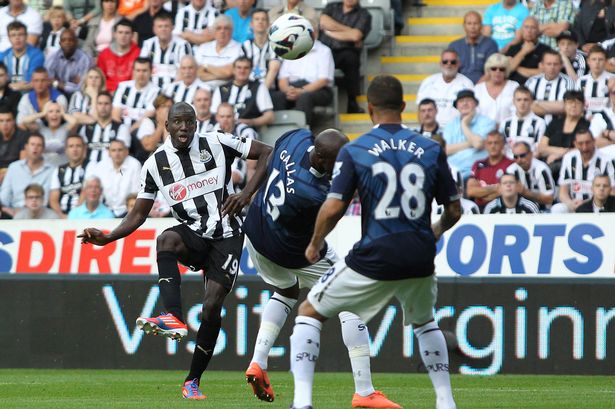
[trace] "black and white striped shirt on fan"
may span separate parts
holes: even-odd
[[[201,134],[196,134],[188,150],[180,151],[174,148],[170,137],[147,159],[141,172],[141,189],[137,197],[153,200],[159,191],[171,207],[173,216],[180,222],[185,224],[198,235],[207,239],[227,238],[240,234],[242,222],[239,216],[221,218],[221,206],[230,194],[234,193],[231,172],[231,165],[235,157],[246,159],[250,151],[251,139],[237,138],[223,132],[209,132]]]
[[[581,154],[577,148],[564,155],[559,176],[558,186],[568,185],[569,189],[569,194],[572,199],[577,199],[586,200],[592,196],[591,186],[595,175],[605,174],[609,176],[611,180],[611,185],[615,185],[614,173],[615,173],[613,161],[597,150],[586,166],[584,166]]]
[[[582,91],[584,95],[587,111],[593,113],[604,110],[608,105],[609,101],[608,80],[614,75],[605,71],[595,81],[591,73],[580,77],[577,81],[576,88]]]
[[[197,11],[191,3],[186,6],[181,8],[177,11],[173,33],[175,35],[179,35],[184,31],[189,31],[197,33],[200,33],[208,27],[212,29],[215,18],[220,14],[218,10],[206,4],[202,9]]]
[[[162,88],[174,81],[177,75],[177,71],[182,58],[186,55],[192,55],[192,48],[189,43],[182,39],[175,38],[171,40],[166,49],[162,50],[158,37],[153,37],[144,41],[141,50],[140,56],[151,59],[152,63],[152,82],[159,87]]]
[[[103,127],[98,123],[83,125],[79,129],[78,133],[85,141],[88,149],[86,157],[89,162],[95,163],[100,161],[104,158],[108,156],[107,150],[111,141],[117,139],[124,141],[127,147],[130,147],[131,141],[131,136],[128,128],[123,124],[115,121],[111,121]]]
[[[143,117],[146,111],[154,111],[153,102],[160,92],[160,88],[151,82],[141,89],[136,88],[135,80],[121,81],[114,95],[113,104],[113,108],[122,108],[122,113],[123,123],[129,127]]]
[[[533,113],[530,113],[522,118],[517,117],[516,115],[507,119],[501,123],[499,131],[504,135],[506,144],[505,148],[507,156],[512,157],[512,148],[516,142],[525,142],[529,144],[532,151],[536,150],[536,146],[544,134],[546,129],[545,120],[541,118]]]
[[[163,94],[170,98],[172,98],[175,103],[180,102],[185,102],[192,105],[193,101],[195,92],[200,88],[209,89],[203,82],[197,79],[191,85],[187,86],[183,81],[179,81],[173,82],[167,85],[163,90]]]
[[[564,93],[568,90],[574,90],[575,85],[571,78],[564,74],[560,74],[552,80],[547,79],[544,74],[541,74],[533,76],[526,81],[525,86],[533,92],[536,101],[562,101]]]
[[[268,41],[265,44],[262,48],[255,43],[253,39],[248,39],[243,42],[241,46],[244,54],[247,58],[251,59],[253,64],[253,68],[250,76],[250,80],[259,80],[265,78],[269,67],[269,61],[271,60],[282,61],[272,50]]]
[[[68,163],[60,166],[54,172],[50,184],[50,190],[58,189],[60,194],[59,201],[60,207],[63,213],[68,214],[70,210],[78,206],[86,168],[88,163],[87,160],[83,163],[75,167],[70,167]]]

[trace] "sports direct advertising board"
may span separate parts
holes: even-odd
[[[574,215],[489,215],[465,216],[438,244],[436,270],[439,277],[501,277],[534,278],[558,277],[563,278],[615,278],[615,215],[606,214]],[[176,223],[173,219],[149,219],[140,229],[127,238],[103,247],[81,245],[76,236],[86,227],[95,227],[111,231],[120,220],[87,222],[77,221],[1,221],[0,226],[0,274],[59,274],[82,275],[112,274],[131,275],[157,274],[155,255],[156,236]],[[343,257],[360,237],[360,217],[344,217],[327,240]],[[252,275],[256,273],[245,249],[240,265],[242,274]]]

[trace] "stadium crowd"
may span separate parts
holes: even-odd
[[[3,218],[66,218],[73,219],[123,217],[134,203],[142,164],[166,138],[165,121],[171,104],[181,101],[194,105],[198,131],[221,130],[242,138],[258,138],[258,131],[275,121],[274,110],[293,109],[304,111],[308,125],[314,123],[314,107],[332,104],[335,68],[344,72],[338,83],[348,96],[347,113],[364,113],[358,103],[361,43],[372,27],[370,13],[355,0],[330,3],[320,12],[297,0],[284,0],[268,10],[257,7],[255,0],[192,0],[187,2],[154,0],[73,0],[64,2],[9,0],[0,10],[0,197]],[[540,0],[530,3],[502,0],[481,14],[473,10],[464,16],[464,37],[451,43],[440,56],[440,71],[423,80],[417,93],[419,132],[445,145],[451,168],[464,195],[464,213],[615,212],[615,76],[615,6],[598,0]],[[310,19],[319,39],[306,57],[296,61],[282,60],[272,52],[267,35],[272,20],[290,11]],[[253,173],[253,163],[237,160],[233,165],[233,180],[239,190]],[[157,200],[151,215],[164,218],[172,211],[163,200]],[[355,203],[349,212],[358,214],[361,208]],[[442,210],[434,205],[434,215]]]

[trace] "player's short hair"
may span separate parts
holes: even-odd
[[[510,173],[505,173],[500,176],[498,180],[498,183],[502,183],[502,179],[507,176],[510,176],[514,178],[516,183],[520,181],[519,176],[516,172],[512,172]]]
[[[499,137],[502,143],[505,143],[505,139],[504,135],[497,130],[492,130],[487,134],[487,138],[490,137]]]
[[[85,189],[90,182],[95,181],[99,184],[101,191],[103,188],[101,179],[97,176],[93,175],[91,175],[84,179],[83,184],[83,189]]]
[[[157,20],[163,20],[170,21],[172,25],[174,24],[174,20],[172,15],[169,12],[162,10],[156,14],[153,19],[154,24]]]
[[[225,23],[229,25],[233,28],[233,22],[231,18],[228,15],[224,14],[220,14],[219,16],[215,18],[213,25],[213,29],[215,30],[221,23]]]
[[[419,108],[426,105],[433,105],[436,109],[437,111],[437,106],[436,101],[430,98],[425,98],[421,100],[418,105]]]
[[[138,64],[146,64],[148,65],[150,70],[152,70],[152,61],[150,58],[144,57],[140,57],[136,58],[133,64],[133,69]]]
[[[114,139],[109,142],[109,147],[114,143],[120,143],[124,149],[128,149],[128,148],[124,140],[118,139]]]
[[[82,137],[78,134],[73,133],[68,135],[67,136],[65,140],[65,146],[67,146],[70,139],[79,139],[85,147],[85,142]]]
[[[0,114],[11,114],[15,119],[15,114],[11,107],[5,103],[1,103],[3,104],[0,104]]]
[[[252,16],[253,16],[258,13],[264,13],[266,16],[268,21],[269,19],[268,11],[262,8],[256,8],[252,10],[251,15]]]
[[[245,62],[249,63],[251,69],[253,66],[253,60],[245,56],[241,56],[239,57],[233,61],[233,68],[235,68],[237,62]]]
[[[581,135],[589,135],[594,139],[593,135],[588,127],[582,127],[576,131],[575,134],[574,138],[576,142],[577,137]]]
[[[451,53],[455,54],[458,58],[459,55],[457,51],[451,48],[448,48],[441,52],[440,56],[442,57],[444,54]]]
[[[513,148],[514,148],[518,146],[524,146],[530,154],[532,152],[531,147],[526,141],[518,141],[513,144]]]
[[[563,98],[564,101],[571,100],[575,100],[580,102],[583,103],[585,102],[585,98],[584,93],[580,90],[569,90],[564,93]]]
[[[173,99],[168,96],[163,94],[160,94],[154,99],[153,104],[154,108],[157,109],[159,108],[167,102],[172,100]]]
[[[52,18],[60,16],[64,18],[66,21],[67,17],[66,12],[62,6],[53,6],[51,7],[50,7],[47,13],[47,18]]]
[[[561,63],[562,61],[562,59],[560,53],[552,49],[549,49],[544,51],[542,56],[541,58],[541,62],[544,62],[546,57],[547,56],[549,55],[554,56],[558,58]]]
[[[27,26],[23,23],[21,21],[15,20],[13,21],[7,25],[7,33],[11,32],[12,31],[17,31],[24,30],[27,34]]]
[[[217,112],[220,111],[221,108],[227,108],[234,112],[234,106],[231,104],[227,102],[223,102],[218,105]]]
[[[368,103],[378,110],[387,110],[401,112],[404,106],[403,95],[403,88],[401,82],[393,76],[389,75],[377,75],[369,85],[367,92],[367,97]]]
[[[603,55],[605,59],[608,59],[608,55],[606,50],[601,46],[596,44],[591,47],[588,52],[587,55],[588,59],[592,54],[594,54],[598,53]]]
[[[534,99],[534,95],[532,91],[524,85],[519,85],[515,90],[513,94],[513,95],[519,93],[523,93],[527,95],[529,95],[532,100]]]
[[[116,32],[118,27],[121,26],[127,27],[130,28],[131,31],[134,31],[134,26],[132,22],[126,18],[121,18],[113,27],[113,32]]]
[[[470,16],[474,15],[474,16],[478,17],[480,23],[481,22],[482,24],[482,17],[480,13],[474,10],[473,10],[466,12],[463,18],[463,22],[465,23],[466,19]]]
[[[44,197],[45,192],[44,187],[37,183],[32,183],[28,185],[27,185],[25,189],[24,190],[24,194],[26,194],[31,191],[39,194]]]
[[[113,96],[107,91],[100,91],[97,96],[97,101],[101,96],[105,96],[112,100],[113,102]]]
[[[592,183],[592,187],[593,185],[597,179],[602,178],[603,178],[606,180],[607,180],[609,186],[611,186],[611,179],[609,175],[605,173],[600,173],[595,175],[593,180]]]
[[[38,67],[34,69],[32,75],[37,74],[42,74],[49,75],[48,70],[44,67]]]
[[[43,135],[39,133],[35,132],[27,136],[26,140],[26,144],[28,144],[31,138],[40,138],[44,148],[45,146],[45,139]]]

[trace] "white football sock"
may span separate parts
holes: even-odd
[[[436,405],[437,409],[457,409],[453,397],[450,382],[448,352],[446,342],[444,336],[436,323],[433,321],[413,330],[418,340],[420,353],[424,364],[428,372],[436,393],[437,400]]]
[[[266,305],[262,314],[260,328],[256,340],[254,352],[251,362],[256,362],[263,370],[267,369],[269,353],[276,340],[281,329],[284,325],[288,315],[298,301],[296,299],[285,297],[275,292]]]
[[[298,316],[295,320],[295,326],[290,340],[291,344],[290,359],[291,357],[291,369],[294,379],[294,399],[293,403],[294,407],[299,408],[312,405],[312,390],[315,366],[319,354],[320,340],[320,335],[322,324],[320,321],[310,317],[302,316]]]
[[[342,332],[343,340],[348,350],[352,368],[355,385],[355,392],[362,396],[367,396],[375,392],[372,382],[370,363],[369,335],[367,327],[358,315],[348,312],[341,312],[339,316]]]

